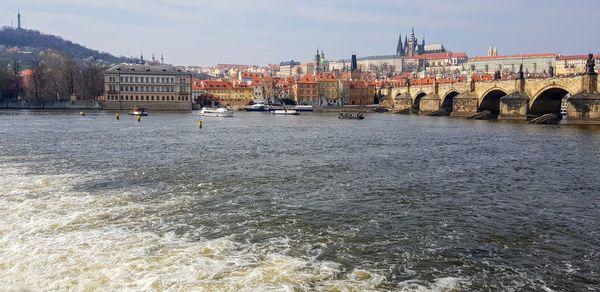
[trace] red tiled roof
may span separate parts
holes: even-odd
[[[306,74],[308,75],[305,75],[296,82],[299,83],[304,84],[309,83],[315,83],[317,82],[314,76],[310,74]]]
[[[455,53],[451,52],[445,52],[443,53],[436,53],[424,54],[415,56],[415,58],[420,59],[430,60],[439,59],[463,58],[467,58],[467,54],[463,52],[459,52]]]
[[[558,57],[558,60],[579,60],[584,59],[582,60],[587,60],[588,56],[587,54],[583,55],[574,55],[562,56],[562,55]],[[594,54],[593,57],[595,59],[600,59],[600,54]]]

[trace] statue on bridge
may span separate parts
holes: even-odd
[[[522,63],[519,67],[518,78],[520,79],[524,79],[523,65]]]
[[[586,74],[590,75],[594,75],[596,74],[595,69],[595,62],[594,57],[592,53],[591,52],[588,56],[588,58],[586,64]]]

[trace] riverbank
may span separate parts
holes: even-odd
[[[0,103],[0,109],[19,110],[103,110],[102,106],[96,101],[54,101],[48,102],[44,104],[36,104],[28,103],[22,100],[18,100],[16,101],[12,101],[4,102]]]

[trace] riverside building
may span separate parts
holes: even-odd
[[[191,73],[181,68],[169,65],[161,64],[119,64],[108,69],[104,75],[105,93],[101,101],[103,108],[108,109],[128,109],[132,107],[144,107],[150,109],[181,110],[191,110],[192,106]]]

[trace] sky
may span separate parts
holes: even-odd
[[[399,34],[408,34],[413,26],[420,42],[424,35],[427,43],[443,43],[449,51],[466,52],[470,57],[485,55],[490,44],[497,46],[499,54],[540,53],[581,54],[600,52],[600,29],[598,25],[600,0],[411,0],[209,0],[0,0],[0,25],[16,24],[17,8],[21,11],[23,27],[57,35],[90,48],[122,56],[139,56],[141,52],[146,57],[164,55],[166,62],[177,65],[254,64],[260,65],[273,64],[288,60],[311,61],[317,48],[324,50],[326,57],[331,60],[347,58],[353,53],[362,56],[394,54]]]

